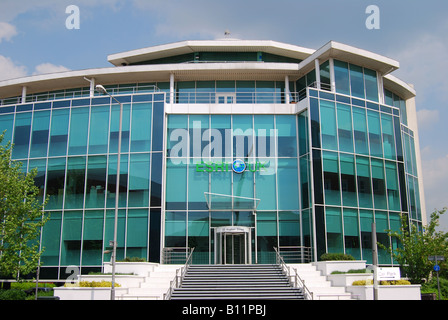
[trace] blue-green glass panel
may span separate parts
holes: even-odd
[[[66,187],[65,190],[65,203],[64,207],[67,209],[74,209],[83,208],[85,181],[86,157],[74,157],[72,158],[68,158],[67,165]]]
[[[255,81],[236,81],[236,102],[239,103],[254,103],[255,101]]]
[[[129,190],[128,207],[144,207],[149,206],[149,194],[150,172],[150,153],[143,153],[141,154],[130,154],[129,181]]]
[[[14,121],[14,115],[12,114],[9,114],[5,115],[0,115],[0,135],[4,132],[4,136],[3,140],[1,144],[5,146],[8,142],[12,142],[13,127]]]
[[[61,156],[66,155],[67,151],[68,133],[69,121],[69,117],[70,109],[56,109],[52,111],[51,128],[50,137],[49,156]]]
[[[358,211],[357,209],[353,209],[343,208],[344,231],[345,253],[352,255],[356,259],[361,259],[360,241],[359,234],[360,236],[359,230]]]
[[[209,126],[209,115],[189,115],[189,126],[190,148],[190,156],[195,158],[199,158],[203,157],[208,160],[210,153],[210,149],[206,147],[210,144],[210,131],[208,130]]]
[[[395,150],[395,143],[394,132],[393,121],[392,116],[384,113],[381,113],[382,138],[383,142],[384,157],[388,159],[394,160],[396,159]]]
[[[176,82],[177,96],[177,103],[195,103],[195,82],[193,81],[185,81],[183,82]]]
[[[279,211],[279,245],[282,246],[300,246],[300,238],[301,234],[300,230],[300,215],[299,211]],[[284,257],[287,259],[289,257]],[[284,261],[287,263],[289,261]]]
[[[256,157],[271,157],[275,156],[275,143],[274,118],[272,115],[254,115],[254,126]]]
[[[217,162],[225,160],[230,162],[232,154],[231,144],[232,140],[231,125],[231,115],[211,115],[211,139],[210,156],[216,158],[213,161]]]
[[[336,92],[348,95],[350,95],[349,73],[348,67],[348,63],[336,60],[334,60],[334,70],[335,78]]]
[[[127,230],[126,237],[127,235],[126,247],[127,257],[141,257],[145,258],[147,255],[148,231],[149,219],[148,213],[148,209],[131,209],[128,211],[127,224]]]
[[[233,195],[239,197],[255,198],[254,197],[254,173],[248,170],[247,170],[240,174],[234,174],[233,177]]]
[[[298,179],[298,166],[297,159],[291,159],[280,158],[278,161],[277,175],[278,197],[278,210],[299,210],[299,202]]]
[[[186,247],[187,217],[185,212],[166,212],[165,217],[165,247]]]
[[[112,104],[111,109],[111,113],[110,132],[109,153],[117,153],[118,149],[118,144],[120,116],[120,106],[117,104]],[[122,139],[121,152],[129,152],[130,125],[130,110],[131,108],[130,104],[123,104],[122,125]]]
[[[204,193],[209,191],[209,176],[211,175],[213,179],[215,172],[209,173],[206,171],[197,172],[196,167],[196,163],[201,163],[201,159],[194,159],[188,167],[188,208],[195,210],[207,210],[207,206],[205,197]]]
[[[373,214],[372,210],[360,210],[360,224],[361,230],[362,252],[362,259],[366,260],[368,263],[372,263],[372,224],[374,221]]]
[[[91,156],[88,158],[87,173],[86,187],[86,191],[85,208],[104,208],[105,206],[106,183],[107,165],[107,156]]]
[[[342,200],[344,206],[355,207],[358,205],[356,182],[355,167],[354,156],[349,154],[345,154],[341,153],[340,156],[341,178]]]
[[[108,169],[106,205],[107,208],[115,208],[117,177],[117,155],[109,155]],[[118,197],[119,207],[126,206],[127,201],[128,177],[128,155],[121,155],[120,160],[120,167],[119,188]]]
[[[187,168],[186,159],[180,158],[167,158],[166,177],[166,207],[168,210],[177,209],[186,209],[187,197]]]
[[[324,100],[320,100],[321,129],[322,141],[322,148],[327,149],[334,150],[338,150],[337,142],[336,119],[335,103],[330,101]]]
[[[61,265],[79,265],[80,263],[81,246],[82,226],[82,211],[65,211],[63,218],[63,225],[61,249]]]
[[[31,122],[32,113],[28,112],[26,113],[21,113],[16,115],[14,134],[14,147],[12,153],[12,158],[15,159],[28,158],[28,152],[30,140]]]
[[[323,151],[323,162],[324,182],[325,204],[330,205],[340,205],[341,203],[340,183],[339,178],[339,174],[338,153]]]
[[[401,207],[400,206],[400,200],[398,180],[396,162],[386,161],[385,165],[387,184],[387,193],[389,208],[389,210],[400,211]]]
[[[350,64],[350,79],[351,91],[351,95],[355,97],[364,99],[365,98],[364,89],[363,68],[355,65]]]
[[[276,176],[274,168],[275,168],[275,160],[271,159],[258,159],[265,164],[266,170],[260,171],[255,171],[255,198],[261,199],[257,208],[259,210],[276,210]]]
[[[172,157],[187,157],[189,153],[188,147],[189,143],[188,124],[188,115],[169,115],[168,119],[167,138],[167,156]]]
[[[89,124],[89,108],[73,108],[71,111],[70,129],[69,140],[69,146],[68,155],[75,155],[86,154],[87,148],[88,122]]]
[[[276,115],[276,128],[278,136],[278,144],[277,151],[279,157],[297,157],[297,142],[296,135],[297,137],[296,128],[296,117],[288,115]]]
[[[39,159],[35,160],[30,160],[29,162],[28,171],[29,171],[35,168],[37,169],[37,173],[34,179],[35,186],[39,188],[39,193],[37,198],[41,203],[44,199],[45,182],[46,178],[46,159]]]
[[[209,212],[189,212],[188,215],[188,236],[191,237],[208,237],[210,229],[209,224]],[[196,247],[195,250],[196,252]]]
[[[59,256],[61,241],[61,236],[62,216],[61,212],[52,211],[50,215],[50,219],[45,224],[43,228],[41,244],[45,249],[42,254],[41,258],[41,262],[47,266],[55,266],[59,265]]]
[[[257,215],[257,235],[260,236],[277,236],[277,216],[275,212],[258,212]]]
[[[256,103],[274,103],[275,101],[275,92],[276,90],[275,85],[275,81],[257,81],[256,84]]]
[[[349,105],[342,104],[338,103],[337,106],[337,119],[338,127],[339,149],[341,151],[349,152],[353,153],[354,149],[353,141],[352,118],[351,109]]]
[[[369,158],[356,156],[356,164],[357,178],[358,188],[359,206],[362,207],[372,208],[372,197],[371,178],[370,171]]]
[[[109,119],[110,106],[96,106],[91,108],[90,128],[89,147],[89,153],[91,154],[106,153],[108,145]]]
[[[379,101],[378,94],[378,89],[377,76],[376,71],[365,68],[364,69],[365,90],[366,92],[366,99],[378,102]]]
[[[327,252],[332,253],[338,253],[343,252],[343,243],[342,224],[341,209],[332,207],[325,207],[326,224],[327,238]]]
[[[355,143],[355,152],[359,154],[363,154],[368,155],[369,153],[367,135],[366,113],[365,109],[353,107],[352,109],[353,115],[354,139]]]
[[[33,116],[33,124],[31,136],[31,140],[30,157],[46,157],[47,153],[49,135],[50,115],[50,111],[43,111],[39,112],[35,112]]]
[[[247,159],[249,157],[254,156],[253,151],[253,138],[252,115],[235,115],[232,117],[233,131],[233,154],[235,158],[239,158],[243,160]]]
[[[298,117],[298,121],[299,143],[299,154],[300,156],[305,154],[310,151],[309,150],[309,143],[308,122],[308,112],[302,112]]]
[[[383,157],[382,146],[382,140],[381,131],[380,118],[379,113],[375,111],[367,110],[368,126],[369,137],[370,147],[370,152],[371,156],[379,157]]]
[[[310,207],[311,201],[311,192],[310,171],[310,162],[308,154],[307,156],[301,157],[299,161],[300,161],[300,174],[301,190],[301,194],[302,208],[306,208]]]
[[[132,113],[131,144],[131,152],[141,152],[150,151],[151,143],[151,129],[152,107],[152,103],[134,103],[132,106]]]
[[[63,204],[65,176],[66,160],[65,158],[50,158],[48,160],[47,179],[46,194],[49,195],[49,200],[46,206],[46,209],[61,209]]]
[[[125,256],[124,248],[125,250],[125,237],[126,215],[126,210],[122,210],[118,210],[117,237],[117,260],[123,260]],[[109,241],[113,240],[114,238],[115,210],[106,210],[106,217],[104,241],[104,248],[109,247]],[[110,254],[105,254],[104,259],[106,261],[110,260]]]
[[[82,260],[82,265],[101,265],[102,261],[102,255],[104,215],[104,210],[89,210],[85,211],[84,222]]]
[[[371,159],[372,173],[372,181],[374,201],[374,205],[376,209],[387,209],[386,190],[386,181],[384,171],[384,167],[383,160]]]

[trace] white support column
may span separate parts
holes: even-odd
[[[22,88],[22,93],[21,102],[22,104],[26,103],[26,100],[27,88],[28,87],[24,86]]]
[[[289,81],[289,77],[287,74],[285,77],[285,103],[289,104],[290,102],[290,94]]]
[[[170,75],[170,104],[173,104],[174,102],[174,75],[172,72]]]
[[[320,83],[321,85],[320,76],[320,64],[318,59],[315,59],[315,67],[316,81],[317,89],[320,90],[321,88]]]
[[[95,93],[95,80],[93,77],[90,81],[90,97],[94,97]]]
[[[335,85],[335,81],[334,64],[334,59],[332,58],[330,58],[329,61],[330,74],[330,78],[331,92],[335,92],[336,90]]]
[[[377,79],[378,89],[379,97],[379,101],[381,104],[385,104],[384,92],[383,83],[383,76],[378,71],[377,74]]]

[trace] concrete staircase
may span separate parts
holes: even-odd
[[[200,300],[223,299],[260,299],[303,300],[304,296],[301,289],[292,288],[286,276],[278,265],[190,265],[182,282],[181,287],[174,290],[171,296],[171,300],[191,300],[196,299]]]
[[[302,280],[303,280],[305,285],[312,294],[313,296],[313,300],[351,300],[352,298],[351,293],[347,292],[345,287],[332,286],[332,284],[322,272],[318,270],[314,264],[309,263],[305,264],[287,264],[291,269],[291,275],[295,274],[293,270],[294,268],[297,272]]]
[[[181,265],[159,265],[147,272],[147,273],[137,285],[127,286],[127,292],[123,294],[117,296],[117,300],[163,300],[163,296],[167,291],[170,286],[170,283],[174,278],[176,274],[176,270],[181,268]]]

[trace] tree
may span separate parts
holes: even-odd
[[[1,144],[3,140],[4,134],[0,135],[0,275],[3,277],[11,277],[19,280],[23,276],[31,273],[36,270],[41,256],[39,238],[41,229],[49,217],[44,218],[43,210],[47,200],[43,202],[39,195],[39,189],[35,186],[34,179],[37,173],[37,169],[34,169],[27,173],[22,172],[22,163],[11,160],[12,146],[10,142],[5,145]]]
[[[443,255],[448,258],[448,233],[435,230],[439,223],[440,215],[446,213],[447,207],[442,210],[436,210],[431,214],[430,223],[420,232],[414,224],[409,229],[406,215],[402,215],[400,231],[389,231],[389,236],[396,238],[399,245],[394,250],[388,248],[392,254],[394,259],[400,264],[403,273],[410,279],[411,283],[418,284],[423,283],[429,279],[434,266],[434,262],[427,260],[430,255]],[[387,249],[383,245],[379,244],[383,249]]]

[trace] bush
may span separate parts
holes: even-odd
[[[348,254],[338,253],[324,253],[326,254],[322,254],[320,258],[321,261],[347,261],[354,260],[356,259],[352,256]]]
[[[7,290],[0,290],[0,300],[25,300],[27,295],[26,294],[23,290],[17,289],[11,289]]]
[[[379,281],[379,284],[382,285],[408,285],[412,284],[407,280],[404,280],[402,279],[400,280],[383,281]],[[370,280],[358,280],[353,282],[352,285],[354,286],[358,286],[373,285],[373,280],[369,279]]]
[[[120,262],[147,262],[146,259],[138,257],[126,257],[125,259],[117,261]]]
[[[65,285],[65,287],[111,287],[112,285],[111,281],[107,281],[103,280],[101,281],[81,281],[78,283],[74,285],[68,284]],[[116,283],[115,282],[115,287],[120,287],[120,284]]]
[[[436,278],[432,278],[432,280],[422,285],[421,290],[422,293],[436,293],[438,296],[438,289],[437,280]],[[448,280],[443,278],[439,278],[440,287],[441,295],[441,299],[448,299]]]

